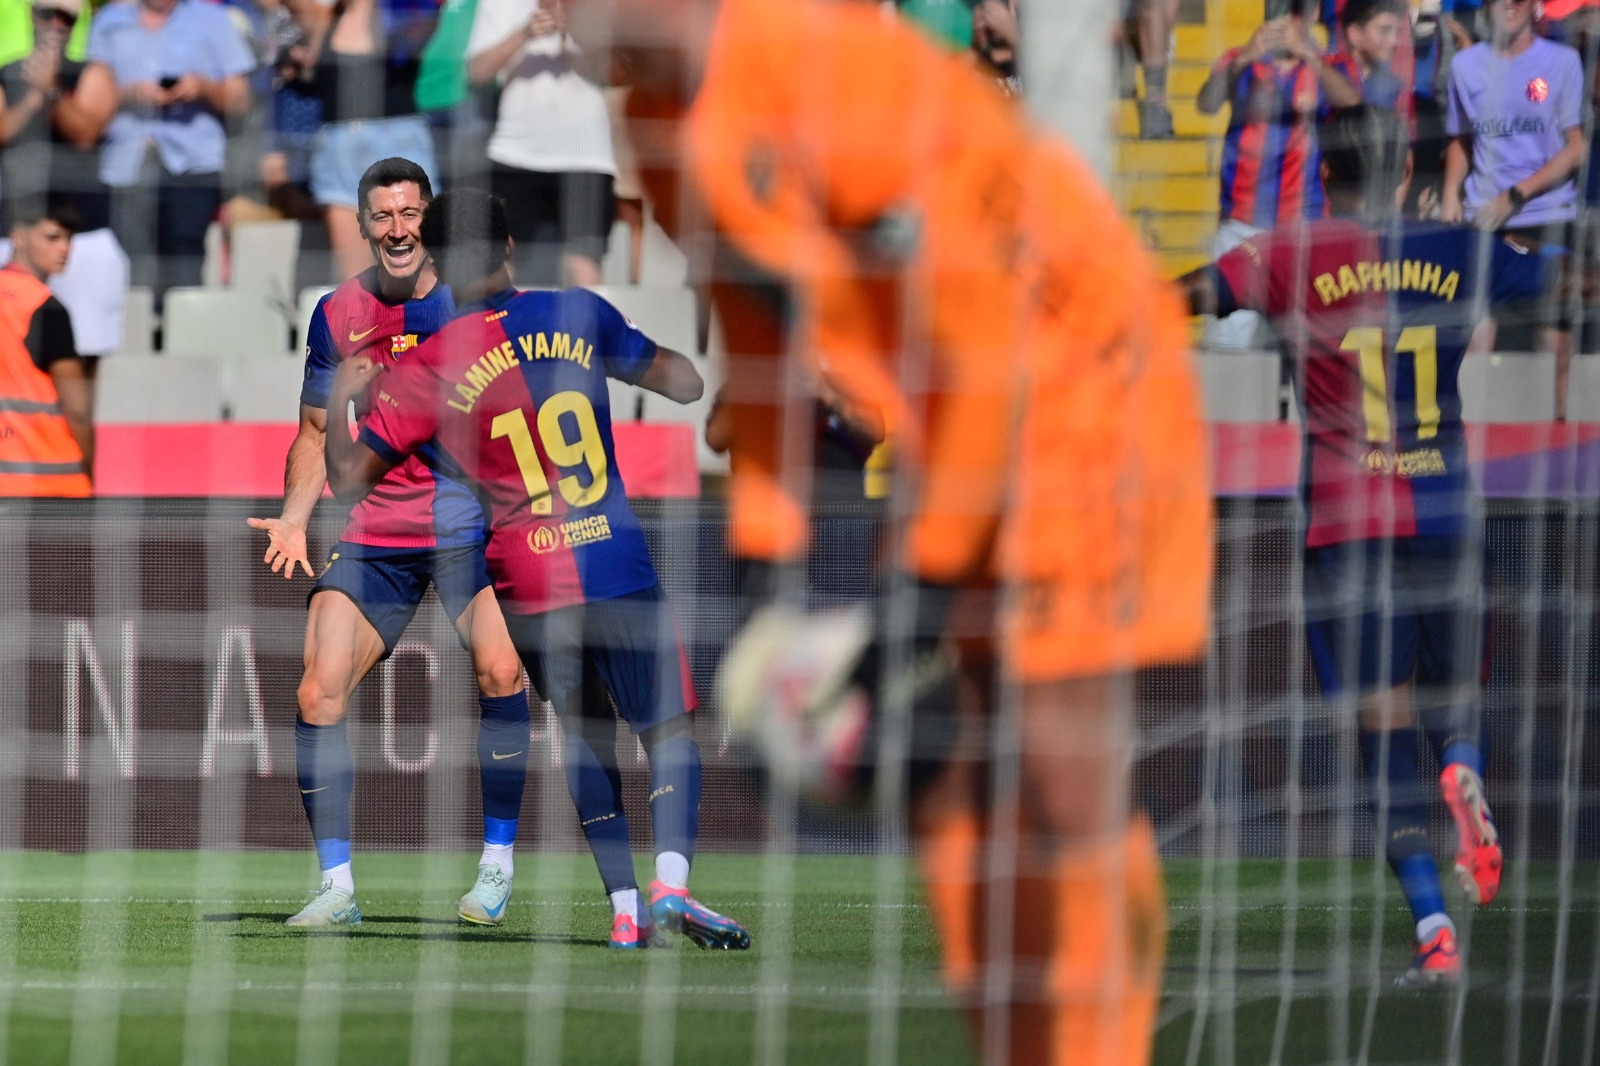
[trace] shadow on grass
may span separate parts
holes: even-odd
[[[266,930],[241,928],[234,932],[235,938],[257,940],[280,939],[310,935],[344,935],[389,940],[405,940],[421,942],[453,941],[516,944],[551,944],[575,947],[610,948],[607,940],[550,933],[515,933],[469,926],[447,919],[382,915],[364,916],[360,926],[289,931],[282,925],[290,914],[281,912],[224,912],[203,915],[201,920],[208,923],[231,924],[263,922],[275,927]],[[367,928],[374,926],[422,926],[422,930],[408,931]]]

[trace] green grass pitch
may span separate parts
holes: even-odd
[[[291,934],[281,922],[303,900],[311,862],[301,854],[118,852],[83,855],[13,853],[0,857],[0,1047],[9,1063],[680,1063],[865,1063],[875,1042],[905,1064],[972,1063],[962,1016],[940,992],[934,933],[904,864],[867,858],[704,855],[696,862],[696,895],[748,924],[757,945],[748,953],[702,952],[685,943],[664,952],[614,953],[605,947],[610,915],[587,856],[522,854],[508,922],[493,931],[457,926],[452,904],[471,879],[471,856],[363,854],[356,861],[365,925],[345,934]],[[1556,1002],[1554,1064],[1580,1063],[1596,964],[1596,868],[1579,866],[1564,909],[1554,866],[1513,871],[1500,904],[1473,915],[1456,910],[1469,939],[1472,979],[1467,995],[1394,991],[1388,984],[1409,958],[1409,917],[1385,878],[1375,898],[1371,864],[1301,863],[1298,908],[1286,912],[1282,863],[1253,860],[1210,868],[1182,859],[1167,863],[1172,929],[1157,1063],[1267,1063],[1277,1045],[1286,1064],[1364,1060],[1377,1066],[1432,1063],[1541,1063]]]

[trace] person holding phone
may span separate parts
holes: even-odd
[[[467,49],[468,71],[473,85],[499,89],[498,116],[487,148],[492,193],[505,201],[509,213],[517,282],[523,285],[595,285],[601,280],[600,268],[617,210],[614,185],[617,169],[603,84],[608,79],[588,62],[567,34],[567,11],[561,0],[479,0]]]
[[[73,133],[73,142],[87,147],[103,139],[99,177],[111,190],[111,225],[129,258],[133,284],[152,287],[158,307],[167,288],[201,283],[205,232],[220,207],[226,136],[223,120],[246,112],[251,99],[246,78],[257,62],[222,7],[197,0],[140,0],[136,3],[109,5],[97,14],[91,28],[87,63],[75,94],[86,119]]]
[[[1262,24],[1244,46],[1224,52],[1199,92],[1196,105],[1202,114],[1215,114],[1226,103],[1231,109],[1221,168],[1220,223],[1212,248],[1218,258],[1251,237],[1290,220],[1324,218],[1327,212],[1319,171],[1317,122],[1334,108],[1361,104],[1360,76],[1351,59],[1326,56],[1309,34],[1319,0],[1274,0],[1285,13]],[[1262,342],[1260,315],[1242,310],[1226,319],[1208,321],[1204,345],[1217,350],[1247,349]]]

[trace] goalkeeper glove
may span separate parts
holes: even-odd
[[[955,590],[900,575],[878,601],[876,613],[864,605],[811,613],[782,599],[760,602],[778,588],[778,573],[768,564],[752,564],[743,571],[750,584],[748,620],[724,658],[719,675],[720,704],[735,733],[752,742],[775,778],[805,797],[836,805],[862,800],[875,780],[881,733],[903,723],[909,782],[913,788],[931,778],[944,763],[955,740],[955,658],[942,638]]]

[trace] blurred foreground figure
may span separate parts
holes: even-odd
[[[606,50],[630,86],[629,125],[655,215],[692,254],[710,254],[710,291],[730,352],[723,405],[731,426],[733,551],[745,561],[746,626],[723,662],[723,710],[762,746],[778,779],[839,796],[862,779],[860,752],[906,754],[877,763],[880,789],[909,785],[914,828],[952,987],[972,1005],[986,1059],[1022,1063],[1146,1063],[1164,955],[1164,907],[1153,833],[1129,808],[1135,668],[1197,656],[1206,638],[1212,534],[1204,439],[1181,307],[1086,166],[1027,126],[1024,114],[964,64],[868,7],[784,0],[589,0],[573,11],[573,33],[591,56]],[[815,377],[836,395],[885,415],[901,454],[885,594],[848,624],[788,605],[799,579],[788,566],[804,552]],[[1010,699],[958,714],[950,635],[975,635]],[[959,590],[973,611],[950,611]]]

